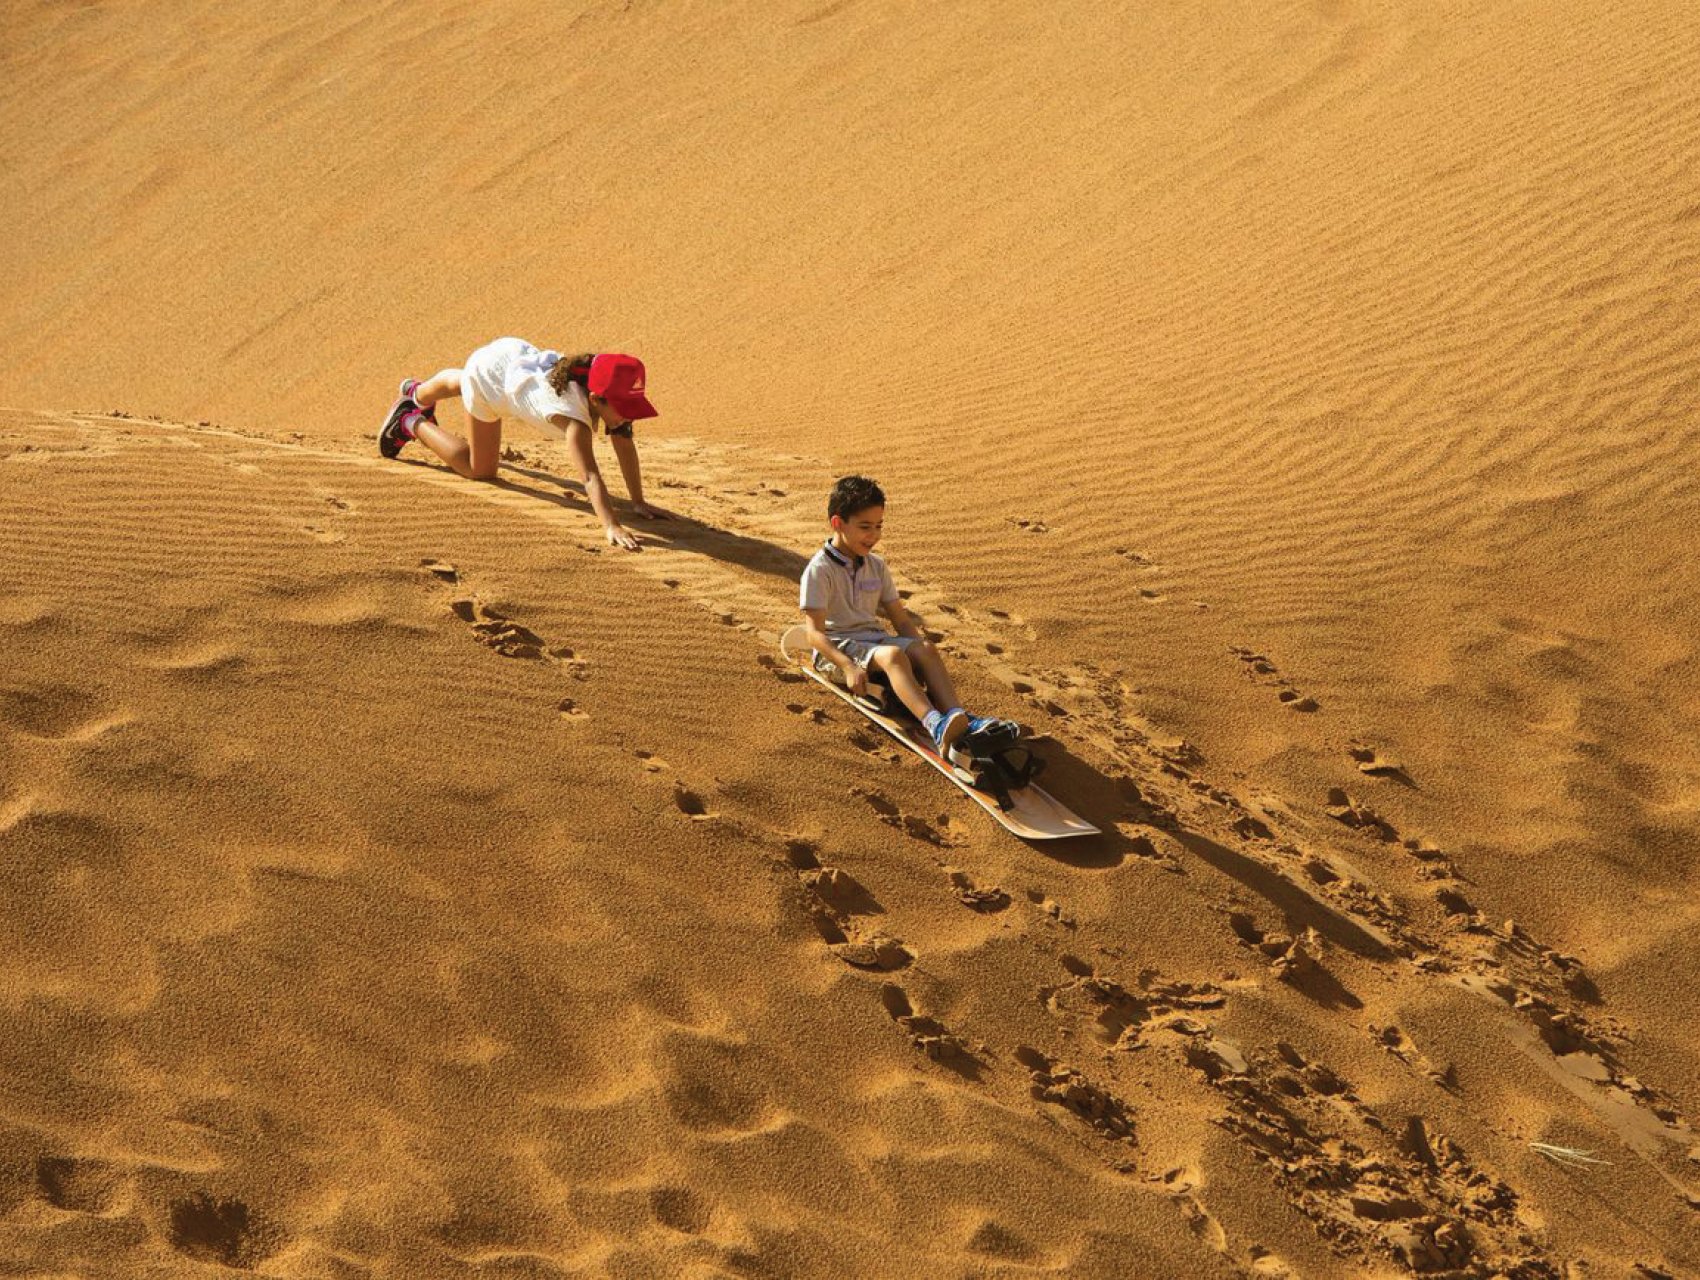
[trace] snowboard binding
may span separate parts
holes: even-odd
[[[974,775],[974,786],[994,797],[1003,811],[1008,812],[1013,806],[1012,794],[1025,788],[1035,780],[1044,769],[1046,761],[1021,744],[1015,734],[986,735],[988,740],[969,742],[980,735],[969,735],[953,749],[951,764]]]

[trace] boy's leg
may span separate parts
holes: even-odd
[[[925,684],[933,706],[942,711],[948,711],[961,705],[953,682],[947,671],[942,657],[931,642],[922,640],[908,646],[905,652],[911,664]]]
[[[891,644],[881,644],[871,656],[868,664],[885,674],[893,691],[917,720],[923,720],[927,714],[935,709],[919,679],[904,648]]]
[[[497,474],[500,450],[501,421],[488,422],[473,418],[469,422],[470,442],[427,419],[418,419],[414,425],[415,439],[424,444],[460,475],[479,480],[493,479]]]
[[[458,398],[461,394],[462,369],[457,368],[446,368],[421,382],[414,388],[413,399],[423,409],[428,409],[444,399]]]

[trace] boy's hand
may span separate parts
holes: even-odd
[[[846,675],[846,686],[853,695],[859,697],[866,696],[868,684],[868,674],[866,669],[858,664],[853,663]]]
[[[633,504],[633,512],[640,517],[652,519],[674,519],[674,515],[669,511],[646,502],[638,502]]]
[[[611,545],[634,551],[640,548],[640,540],[633,534],[616,524],[605,528],[605,535],[607,542]]]

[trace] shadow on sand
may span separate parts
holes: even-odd
[[[669,519],[651,520],[631,515],[628,503],[619,503],[622,519],[643,538],[645,546],[691,552],[772,576],[794,586],[813,552],[807,555],[780,545],[705,524],[677,513]],[[594,523],[595,517],[581,483],[533,467],[502,463],[502,476],[491,483],[508,491],[523,494],[549,504],[583,513]],[[508,476],[522,476],[536,484],[525,484]],[[559,493],[538,487],[544,484],[558,487]]]

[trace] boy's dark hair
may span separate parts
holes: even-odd
[[[886,498],[880,486],[872,479],[861,476],[846,476],[837,481],[829,498],[828,511],[829,517],[841,517],[848,519],[860,511],[872,507],[885,505]]]

